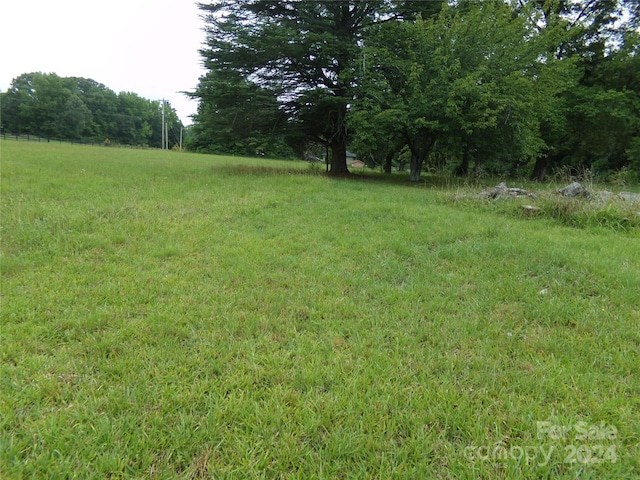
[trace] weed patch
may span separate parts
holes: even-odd
[[[551,220],[561,225],[582,229],[596,228],[634,234],[640,233],[640,204],[636,202],[627,200],[611,192],[597,193],[589,198],[578,198],[566,197],[558,194],[553,186],[549,186],[541,190],[536,191],[533,197],[524,196],[520,198],[504,198],[492,199],[479,197],[477,188],[458,188],[453,191],[445,191],[443,196],[444,202],[475,210],[505,214],[514,218],[545,219]]]

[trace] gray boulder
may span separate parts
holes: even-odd
[[[603,190],[598,192],[597,193],[597,197],[601,200],[606,203],[607,202],[614,196],[613,192],[607,190]]]
[[[588,198],[591,196],[590,192],[585,189],[581,184],[577,182],[573,182],[573,183],[558,190],[561,195],[569,197],[581,197]]]
[[[628,202],[635,203],[640,203],[640,194],[635,193],[633,192],[629,192],[623,191],[618,194],[618,197],[623,200]]]
[[[532,193],[520,188],[514,188],[508,187],[503,181],[500,184],[494,187],[487,188],[480,193],[480,197],[483,198],[495,199],[503,197],[507,197],[512,198],[516,197],[525,196],[535,198],[535,194]]]

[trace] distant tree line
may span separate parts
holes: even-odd
[[[294,0],[211,0],[200,4],[207,26],[207,43],[201,51],[207,71],[192,95],[200,101],[189,143],[193,150],[237,154],[302,155],[315,145],[329,153],[332,174],[347,174],[346,148],[354,149],[365,162],[387,169],[407,164],[412,180],[418,180],[424,168],[444,168],[463,176],[478,173],[527,176],[540,180],[556,168],[589,169],[605,173],[624,170],[637,180],[640,169],[640,0],[525,0],[445,1],[389,0],[361,1],[335,0],[304,2]]]
[[[162,147],[162,105],[159,101],[145,99],[132,92],[116,93],[102,84],[90,79],[71,77],[61,77],[53,73],[38,73],[25,73],[13,80],[8,90],[0,94],[1,124],[5,132],[38,135],[58,139],[74,140],[83,139],[101,142],[139,146]],[[178,142],[182,124],[174,109],[166,102],[164,116],[168,127],[170,148]]]

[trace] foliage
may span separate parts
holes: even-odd
[[[481,158],[504,165],[507,172],[539,154],[545,145],[540,135],[540,111],[549,110],[548,103],[572,82],[567,68],[562,69],[553,59],[543,60],[545,38],[538,36],[523,16],[514,16],[512,8],[502,2],[473,2],[463,7],[446,7],[433,19],[384,24],[365,51],[367,69],[362,91],[364,100],[355,106],[356,123],[368,122],[369,127],[356,135],[368,135],[370,131],[388,130],[388,124],[393,123],[396,134],[402,137],[412,151],[412,180],[418,180],[423,162],[434,152],[463,159],[462,171],[468,174],[470,158],[475,158],[476,170]]]
[[[545,128],[544,135],[548,150],[534,174],[537,179],[543,179],[545,170],[563,165],[592,168],[597,172],[606,174],[627,166],[637,171],[629,152],[635,138],[640,135],[640,85],[637,75],[639,64],[637,19],[638,11],[637,2],[608,0],[599,2],[536,2],[543,14],[542,28],[566,33],[557,35],[562,39],[550,52],[562,62],[574,61],[580,75],[578,85],[564,92],[552,117],[553,123]]]
[[[278,109],[277,99],[272,92],[240,77],[235,71],[227,72],[210,72],[201,79],[196,95],[201,99],[192,134],[187,146],[192,151],[241,155],[266,155],[272,157],[289,157],[295,155],[283,140],[286,133],[287,121],[285,113]]]
[[[283,134],[296,142],[316,142],[327,146],[331,152],[331,172],[340,175],[346,173],[346,148],[351,136],[346,126],[349,109],[353,102],[358,81],[358,53],[370,30],[381,22],[403,18],[415,18],[416,12],[432,10],[434,4],[426,5],[410,1],[395,2],[382,0],[361,2],[335,1],[320,1],[312,2],[261,0],[216,0],[200,5],[206,15],[207,29],[207,46],[201,51],[210,74],[203,78],[194,95],[201,99],[201,111],[197,120],[203,123],[199,143],[216,145],[220,143],[219,132],[207,126],[208,117],[218,110],[212,104],[216,103],[207,94],[207,84],[212,78],[233,78],[233,72],[245,82],[255,84],[255,94],[269,90],[278,103],[278,109],[287,116]],[[248,119],[257,113],[245,104],[244,115]],[[274,107],[270,104],[266,108],[267,116]],[[258,125],[253,125],[255,131],[261,131]]]
[[[2,120],[4,130],[8,132],[40,135],[58,139],[73,139],[86,138],[101,142],[160,147],[162,142],[162,107],[158,101],[147,100],[132,92],[121,92],[117,94],[103,85],[89,79],[70,77],[63,78],[55,74],[27,73],[15,78],[7,92],[1,94]],[[165,121],[168,125],[169,139],[172,144],[177,142],[182,124],[168,102],[165,106]]]
[[[640,180],[638,172],[626,167],[622,167],[622,168],[614,172],[609,176],[608,181],[612,184],[618,186],[624,186],[638,184]]]
[[[255,0],[232,2],[217,0],[201,6],[207,15],[208,45],[202,52],[209,72],[194,95],[201,99],[199,144],[221,146],[216,151],[235,151],[227,146],[265,134],[264,125],[283,126],[268,132],[303,153],[303,144],[311,140],[332,147],[336,172],[345,172],[343,153],[348,142],[370,166],[383,166],[387,173],[405,145],[411,150],[412,179],[417,181],[423,163],[433,167],[434,158],[465,176],[473,169],[501,175],[522,175],[528,170],[538,180],[559,165],[584,166],[606,174],[626,167],[638,172],[634,146],[639,134],[640,106],[638,80],[638,5],[636,1],[610,0],[599,2],[575,0],[534,1],[438,2],[385,1],[369,2],[310,2]],[[286,120],[263,125],[253,117],[259,115],[249,102],[236,105],[229,115],[246,117],[253,130],[251,135],[211,127],[216,97],[208,94],[207,84],[234,71],[257,99],[266,93],[273,101],[263,104],[266,118],[283,112]],[[230,133],[232,141],[220,138]]]

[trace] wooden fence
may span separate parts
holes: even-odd
[[[38,142],[49,142],[52,140],[47,137],[43,137],[35,135],[23,134],[10,134],[3,132],[0,137],[6,140],[8,139],[13,140],[19,141]]]
[[[88,139],[60,139],[29,134],[19,134],[3,132],[0,135],[0,139],[8,140],[32,142],[39,142],[48,143],[52,142],[99,146],[115,146],[123,148],[142,148],[129,145],[113,144],[110,142],[104,142]]]

